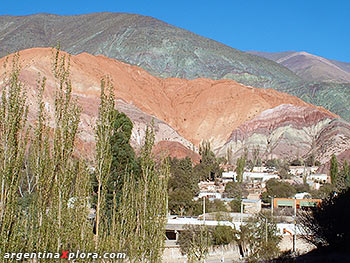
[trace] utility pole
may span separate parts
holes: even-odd
[[[267,222],[268,224],[267,219],[265,216],[265,241],[267,245],[268,239],[268,225]]]
[[[203,223],[205,226],[205,222],[206,218],[204,217],[206,217],[205,212],[206,214],[205,200],[205,196],[203,196]]]
[[[274,204],[274,197],[271,197],[271,216],[273,216]]]
[[[296,220],[297,204],[296,197],[294,197],[294,228],[293,243],[293,251],[295,254],[296,250]]]
[[[266,216],[264,216],[261,212],[260,215],[264,218],[265,222],[265,241],[267,245],[268,239],[268,220]]]

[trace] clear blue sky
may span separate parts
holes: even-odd
[[[107,1],[102,0],[90,1],[71,0],[49,1],[25,1],[19,0],[14,2],[8,1],[2,1],[0,8],[0,15],[24,15],[43,12],[63,15],[82,14],[105,11],[112,12],[126,12],[152,16],[168,23],[191,31],[198,34],[218,41],[241,50],[253,50],[275,52],[291,50],[298,51],[305,51],[331,59],[336,59],[341,61],[350,62],[350,1],[346,0],[231,0],[190,1],[177,0],[171,1],[163,0],[150,1],[123,0]]]

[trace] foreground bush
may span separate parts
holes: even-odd
[[[299,218],[302,230],[305,231],[305,239],[319,248],[326,247],[335,251],[347,251],[350,243],[350,231],[349,227],[350,215],[349,205],[350,197],[350,190],[349,188],[339,193],[332,194],[322,202],[319,208],[309,213],[303,213],[299,215]]]

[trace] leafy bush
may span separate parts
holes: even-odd
[[[225,192],[226,197],[231,198],[241,199],[243,196],[247,196],[248,195],[248,191],[243,187],[245,186],[241,184],[236,182],[230,182],[226,184],[224,194]]]
[[[288,198],[294,196],[296,193],[296,189],[290,184],[285,182],[281,182],[275,179],[271,179],[267,181],[266,186],[267,191],[262,194],[262,198],[264,202],[270,202],[270,200],[269,196],[272,196],[280,198]]]
[[[189,262],[202,262],[207,256],[209,252],[209,248],[211,244],[211,237],[210,232],[207,227],[203,225],[198,226],[186,225],[185,230],[180,233],[179,238],[177,243],[180,247],[180,250],[182,254],[187,256]]]
[[[273,259],[279,255],[279,249],[278,245],[281,239],[281,237],[277,235],[277,226],[273,219],[260,214],[253,218],[250,218],[247,224],[241,226],[240,230],[235,232],[234,238],[238,245],[242,257],[246,258],[247,262],[264,262]]]
[[[350,214],[349,206],[350,194],[350,188],[342,192],[329,195],[329,197],[324,200],[319,207],[311,212],[304,212],[299,215],[299,219],[301,227],[306,234],[304,237],[307,241],[318,247],[328,247],[335,251],[348,251],[350,242],[350,232],[349,228]]]
[[[234,239],[234,230],[229,226],[223,226],[219,225],[217,226],[216,226],[212,233],[212,244],[216,246],[227,245],[231,243]]]

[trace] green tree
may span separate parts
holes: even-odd
[[[327,184],[323,184],[318,190],[314,190],[310,191],[310,193],[313,198],[317,198],[324,199],[328,197],[332,192],[333,194],[335,190],[335,186],[331,184],[325,183]]]
[[[231,198],[242,199],[245,195],[245,198],[248,194],[248,192],[242,184],[235,182],[230,182],[226,184],[224,192],[226,196],[226,197]]]
[[[350,197],[350,189],[348,189],[336,194],[332,193],[326,198],[323,201],[320,206],[310,212],[306,212],[300,213],[298,217],[301,227],[305,234],[302,238],[319,248],[327,247],[334,252],[348,252],[348,248],[350,241],[350,232],[348,227],[348,223],[350,219],[350,212],[348,208]]]
[[[277,226],[273,219],[260,214],[255,217],[249,219],[246,225],[241,225],[240,230],[236,230],[234,238],[238,245],[240,250],[241,256],[247,259],[248,262],[264,262],[272,259],[279,255],[279,249],[278,245],[281,239],[281,238],[278,234]]]
[[[197,226],[185,225],[185,230],[181,232],[178,241],[179,247],[180,245],[180,250],[183,255],[186,255],[189,263],[200,262],[204,262],[204,261],[209,253],[209,249],[211,245],[211,234],[207,226],[201,225]]]
[[[177,214],[184,215],[182,214],[191,215],[192,213],[194,204],[193,199],[199,192],[198,181],[199,183],[199,178],[197,178],[193,171],[192,163],[190,158],[186,157],[185,159],[180,159],[175,158],[169,160],[171,176],[170,176],[168,185],[169,201],[169,209],[172,213]]]
[[[67,189],[67,185],[72,185],[74,181],[74,160],[73,155],[75,147],[75,141],[80,120],[80,114],[81,110],[77,102],[72,95],[72,84],[70,78],[70,56],[62,55],[59,49],[56,49],[56,54],[53,66],[53,71],[56,82],[54,111],[55,109],[54,121],[53,148],[52,157],[52,163],[53,177],[54,183],[51,185],[54,197],[52,201],[52,211],[57,214],[52,215],[56,220],[54,221],[56,227],[54,233],[56,234],[55,239],[57,243],[57,252],[62,248],[64,243],[69,242],[70,234],[64,224],[65,218],[68,214],[68,202],[71,197],[71,192]]]
[[[117,209],[121,193],[123,186],[125,177],[132,173],[134,177],[139,175],[139,169],[134,151],[130,144],[130,140],[132,132],[133,125],[131,121],[125,114],[126,113],[121,113],[116,110],[114,110],[112,123],[113,129],[110,141],[112,158],[110,174],[107,181],[106,206],[106,210],[108,218],[110,219],[112,215],[113,200],[113,196],[116,195]]]
[[[239,158],[238,157],[236,164],[236,170],[235,170],[237,174],[237,181],[240,183],[244,182],[243,181],[243,176],[246,160],[247,159],[243,156]]]
[[[295,189],[297,193],[309,192],[310,190],[310,186],[307,184],[294,184],[293,186]]]
[[[224,194],[225,192],[226,197],[230,198],[234,198],[237,200],[232,200],[229,204],[230,208],[232,212],[240,212],[241,206],[241,202],[242,198],[246,198],[247,194],[248,196],[248,192],[245,188],[244,185],[236,182],[230,182],[226,184]]]
[[[231,211],[232,212],[241,212],[241,199],[237,199],[239,200],[232,200],[229,204]]]
[[[341,171],[338,174],[336,184],[336,188],[338,192],[342,191],[349,187],[350,187],[350,174],[348,162],[345,160],[342,167]]]
[[[201,157],[201,162],[197,165],[194,167],[194,171],[196,175],[196,176],[200,178],[200,180],[209,180],[214,181],[216,177],[220,177],[221,175],[221,170],[219,166],[219,162],[216,158],[214,153],[212,152],[210,143],[206,141],[203,141],[199,148],[199,153]]]
[[[0,114],[0,171],[1,181],[0,204],[0,255],[3,259],[3,254],[8,251],[20,251],[22,246],[20,241],[24,238],[21,233],[21,225],[18,219],[21,212],[17,204],[19,199],[18,189],[21,179],[21,173],[24,160],[26,146],[28,142],[27,123],[28,108],[26,100],[26,94],[22,83],[19,78],[20,73],[19,54],[14,54],[12,62],[12,68],[8,74],[4,77],[3,84],[1,91]]]
[[[114,92],[112,84],[108,78],[107,81],[101,79],[101,84],[100,103],[98,117],[96,125],[96,154],[95,161],[96,163],[94,176],[96,176],[97,187],[96,192],[96,223],[95,246],[96,250],[100,245],[101,241],[105,239],[107,232],[108,219],[106,216],[106,198],[107,188],[106,186],[111,173],[112,158],[113,158],[110,140],[113,134],[113,126],[115,119],[115,113],[114,109],[115,105],[114,98]]]
[[[127,177],[127,183],[124,185],[119,212],[117,217],[120,224],[117,228],[122,230],[121,236],[123,240],[123,246],[120,247],[126,250],[129,258],[131,262],[160,262],[164,248],[165,234],[165,229],[167,210],[167,202],[168,198],[167,189],[169,175],[170,173],[169,166],[166,160],[159,165],[157,165],[152,154],[152,150],[154,143],[154,132],[152,127],[146,129],[146,133],[145,142],[141,150],[140,157],[140,178],[138,179],[131,175]]]
[[[333,154],[331,158],[330,171],[331,182],[334,186],[336,184],[338,172],[338,162],[336,156]]]
[[[288,198],[293,197],[296,193],[296,191],[294,187],[290,184],[285,182],[281,182],[276,179],[271,179],[267,181],[266,186],[267,191],[262,194],[263,201],[266,202],[270,202],[270,197],[268,196],[272,196],[282,198]]]
[[[291,167],[292,166],[300,166],[304,165],[303,160],[302,160],[298,158],[293,160],[290,162]]]
[[[228,210],[226,205],[224,201],[217,199],[215,199],[212,201],[206,199],[206,209],[208,213],[221,212],[227,212]]]
[[[215,246],[220,246],[227,245],[233,242],[234,238],[235,232],[233,228],[229,226],[225,226],[219,225],[215,227],[215,228],[212,232],[212,245]]]
[[[53,72],[55,80],[54,118],[50,120],[53,125],[49,127],[43,100],[45,85],[45,78],[38,79],[38,111],[36,120],[33,124],[33,130],[30,134],[25,122],[28,110],[25,101],[22,84],[19,80],[20,71],[19,56],[15,54],[12,72],[8,81],[3,81],[8,86],[2,89],[2,100],[0,104],[0,156],[1,162],[0,166],[1,174],[6,176],[2,189],[5,199],[0,199],[2,215],[0,225],[1,253],[8,251],[20,252],[24,250],[37,251],[58,251],[62,248],[80,249],[89,250],[92,238],[90,225],[87,220],[88,210],[89,183],[87,179],[87,168],[85,164],[73,156],[75,148],[75,139],[79,122],[80,110],[72,96],[72,88],[69,76],[69,59],[57,49],[54,54],[53,65]],[[9,138],[19,148],[14,151],[13,145],[8,143]],[[7,186],[7,179],[11,179],[11,188]],[[6,162],[6,156],[12,159],[10,163]],[[13,125],[8,118],[17,123]],[[6,131],[5,123],[10,130]],[[9,222],[11,227],[7,229]],[[30,141],[30,146],[26,146]]]
[[[350,187],[350,170],[349,165],[347,161],[348,160],[345,160],[343,166],[342,174],[343,172],[345,179],[345,180],[347,187]]]
[[[258,145],[257,147],[253,149],[252,154],[252,167],[259,166],[261,166],[262,162],[260,156],[260,149]]]

